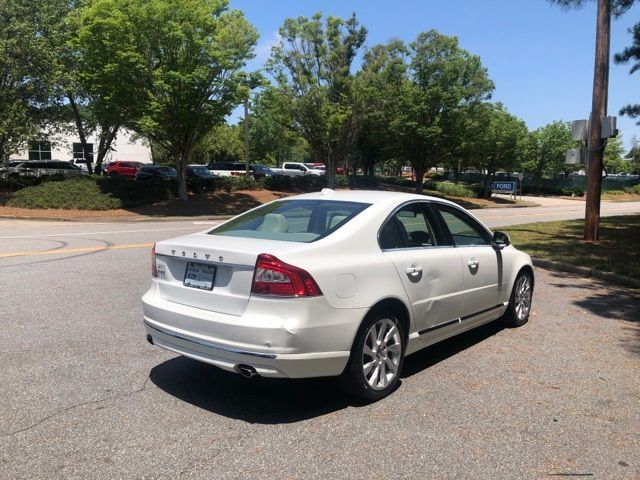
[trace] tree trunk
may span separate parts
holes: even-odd
[[[485,198],[489,198],[491,196],[491,192],[489,186],[490,177],[494,174],[488,170],[487,169],[487,173],[483,182],[483,195]]]
[[[190,154],[189,150],[186,148],[181,152],[177,166],[177,170],[178,178],[177,176],[178,186],[178,196],[180,200],[184,201],[188,201],[188,194],[186,177],[186,173],[189,155]]]
[[[540,168],[538,168],[536,172],[536,192],[539,196],[540,193],[541,187],[541,180],[542,172]]]
[[[111,145],[116,136],[119,129],[119,125],[108,127],[101,127],[100,139],[97,154],[94,172],[100,174],[102,168],[102,164],[106,155],[111,149]]]
[[[67,95],[68,99],[73,112],[74,118],[80,141],[83,154],[86,161],[87,170],[89,174],[93,173],[91,158],[94,152],[89,152],[83,123],[79,110],[74,98],[73,94],[69,93]]]
[[[588,241],[597,241],[599,237],[600,202],[603,164],[603,142],[601,138],[601,121],[606,116],[607,106],[609,66],[611,0],[598,0],[596,31],[596,45],[593,88],[588,147],[588,165],[585,210],[585,218],[584,239]]]
[[[244,154],[245,170],[245,174],[248,178],[249,174],[249,112],[248,99],[245,99],[243,103],[244,109],[244,126],[243,124],[244,132]]]
[[[423,190],[423,186],[424,176],[427,170],[423,167],[419,167],[415,169],[416,179],[416,193],[418,194],[422,194]]]
[[[325,163],[326,167],[326,171],[325,175],[328,188],[334,189],[336,184],[336,160],[333,156],[333,153],[329,153],[326,157],[326,161]]]

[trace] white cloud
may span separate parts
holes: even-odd
[[[255,69],[262,68],[270,56],[272,47],[278,45],[282,39],[280,35],[276,30],[271,37],[259,43],[258,44],[255,49],[255,58],[250,61],[248,65],[252,67],[251,69]]]

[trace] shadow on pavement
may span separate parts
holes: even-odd
[[[494,321],[443,341],[426,348],[406,357],[401,377],[406,378],[419,373],[443,361],[452,356],[473,346],[502,331],[504,328],[499,321]]]
[[[640,355],[640,291],[592,279],[588,281],[577,283],[551,283],[550,285],[563,289],[573,289],[586,291],[580,298],[573,300],[574,305],[588,311],[592,314],[604,319],[625,321],[630,323],[624,330],[628,333],[632,333],[634,340],[622,340],[623,347],[633,353]],[[556,278],[561,279],[572,275],[556,272],[549,272]]]
[[[335,377],[307,379],[271,379],[256,377],[252,379],[246,379],[237,374],[224,371],[216,367],[184,357],[176,357],[153,368],[150,373],[150,379],[158,387],[174,397],[210,412],[252,423],[269,424],[292,423],[320,416],[352,406],[357,407],[365,405],[350,398],[341,388]],[[499,332],[503,328],[496,322],[481,327],[430,347],[408,357],[405,361],[402,378],[413,376],[461,351],[474,345]]]
[[[216,367],[183,357],[176,357],[151,369],[150,379],[159,388],[181,400],[211,412],[251,423],[269,424],[292,423],[320,416],[343,409],[352,404],[350,398],[342,392],[334,378],[302,379],[296,380],[259,378],[246,379],[238,374],[227,372]]]

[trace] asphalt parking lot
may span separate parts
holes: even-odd
[[[288,381],[243,378],[151,347],[145,340],[139,299],[149,284],[149,242],[203,229],[206,225],[183,222],[142,224],[133,226],[14,222],[10,228],[0,222],[0,361],[0,479],[100,478],[229,478],[233,479],[386,478],[536,479],[575,476],[616,479],[640,479],[640,294],[636,291],[538,269],[532,320],[520,329],[502,329],[493,323],[408,357],[400,388],[391,396],[373,405],[355,404],[345,397],[331,379]],[[36,253],[54,247],[58,252]]]

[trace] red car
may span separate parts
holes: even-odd
[[[134,178],[139,169],[144,165],[143,163],[134,161],[116,161],[111,163],[110,163],[106,170],[106,175],[114,177],[115,176],[121,176],[125,177]]]

